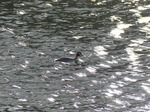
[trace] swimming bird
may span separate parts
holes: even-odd
[[[54,61],[58,61],[66,63],[71,62],[77,62],[79,56],[82,56],[82,53],[81,52],[77,52],[75,58],[63,58],[57,59]]]

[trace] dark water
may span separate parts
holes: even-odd
[[[3,0],[0,4],[0,86],[0,112],[150,112],[150,31],[150,2],[147,0],[71,0],[21,0]],[[79,64],[61,64],[53,61],[54,59],[65,56],[74,56],[76,51],[81,51],[84,55]]]

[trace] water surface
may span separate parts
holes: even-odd
[[[87,0],[75,1],[56,0],[50,1],[34,0],[17,0],[7,1],[3,0],[0,5],[0,55],[0,111],[4,112],[8,111],[13,112],[81,112],[146,112],[150,111],[150,72],[149,68],[150,62],[150,23],[150,6],[148,0]],[[53,61],[57,58],[67,56],[73,57],[77,51],[81,51],[84,55],[81,59],[80,63],[63,64]]]

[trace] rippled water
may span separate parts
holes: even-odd
[[[63,0],[41,1],[43,0],[16,0],[12,1],[4,0],[0,4],[0,75],[0,111],[3,112],[150,112],[150,53],[150,2],[147,0],[83,0],[79,1],[75,0],[71,1]],[[81,51],[84,55],[80,60],[80,63],[63,64],[54,61],[54,59],[66,56],[73,56],[77,51]]]

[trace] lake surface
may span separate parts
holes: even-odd
[[[0,111],[3,112],[150,112],[150,4],[149,0],[69,0],[3,0],[0,4],[0,86]],[[79,63],[75,63],[65,64],[53,61],[57,58],[64,57],[73,57],[78,50],[84,55],[80,58]]]

